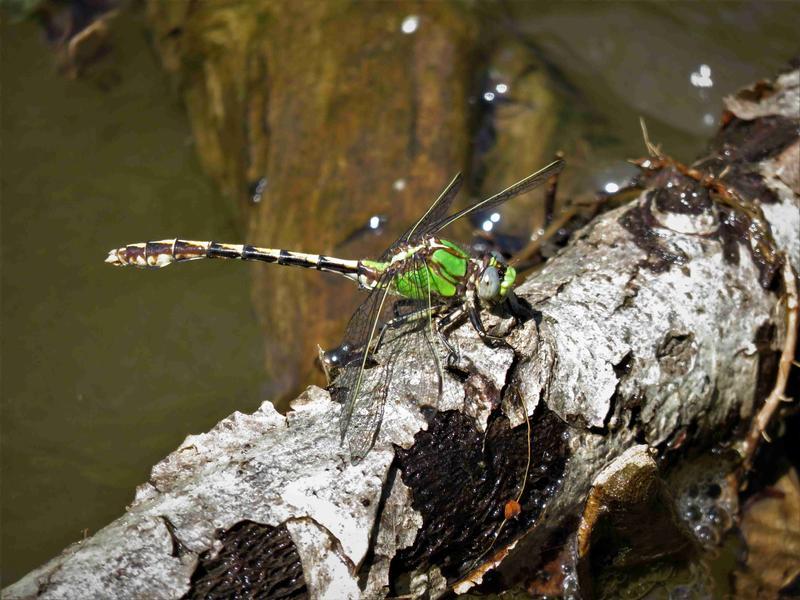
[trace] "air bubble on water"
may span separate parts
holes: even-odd
[[[699,65],[698,70],[690,74],[690,83],[694,86],[700,88],[709,88],[713,86],[713,81],[711,77],[711,67],[705,64]]]
[[[416,15],[409,15],[404,18],[401,24],[401,31],[405,34],[412,34],[418,29],[419,25],[419,17]]]

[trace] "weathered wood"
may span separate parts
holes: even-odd
[[[268,402],[252,415],[235,414],[204,435],[192,436],[154,469],[124,516],[6,589],[4,598],[140,597],[163,598],[227,590],[269,590],[272,597],[378,598],[401,593],[435,596],[452,586],[461,593],[483,578],[503,590],[519,584],[537,591],[539,573],[549,560],[564,568],[554,594],[591,587],[591,549],[598,541],[592,524],[605,517],[596,507],[635,502],[640,515],[670,497],[680,506],[693,484],[724,481],[740,461],[710,451],[739,442],[773,385],[786,336],[781,268],[800,268],[800,178],[798,174],[800,71],[795,70],[728,101],[728,115],[710,154],[695,172],[669,162],[647,173],[645,190],[633,203],[602,214],[576,235],[569,245],[517,290],[531,309],[531,318],[517,325],[503,315],[485,317],[500,332],[507,332],[508,347],[487,348],[467,325],[453,334],[462,354],[456,372],[448,371],[437,410],[424,413],[415,401],[430,382],[419,380],[419,358],[412,353],[397,364],[379,440],[364,461],[353,465],[338,440],[338,408],[321,388],[307,388],[284,418]],[[699,540],[712,543],[717,530],[684,524]],[[695,545],[680,528],[673,539]],[[656,522],[673,522],[669,509]],[[668,491],[657,481],[670,478]],[[255,540],[277,540],[258,547]]]

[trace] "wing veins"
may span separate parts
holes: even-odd
[[[359,396],[364,370],[371,352],[370,348],[389,290],[394,271],[387,269],[376,284],[376,288],[359,308],[353,318],[357,318],[362,311],[366,312],[365,321],[354,323],[355,331],[346,331],[345,342],[351,344],[355,349],[361,348],[362,355],[358,365],[349,363],[343,377],[347,395],[340,419],[340,432],[343,440],[350,425]]]
[[[546,166],[494,195],[465,208],[431,225],[430,231],[439,231],[459,219],[474,212],[494,207],[522,194],[534,189],[543,183],[550,177],[558,173],[563,169],[565,162],[560,159],[550,163]]]
[[[451,205],[454,199],[458,193],[463,183],[463,178],[461,173],[457,173],[447,186],[442,191],[439,196],[422,216],[400,239],[403,241],[407,241],[413,237],[423,235],[429,231],[430,225],[442,219],[443,215]]]

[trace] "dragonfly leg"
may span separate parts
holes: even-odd
[[[374,348],[372,352],[373,354],[377,353],[383,342],[384,337],[387,331],[398,328],[406,324],[428,318],[442,309],[439,305],[432,307],[428,307],[397,316],[382,325]]]
[[[361,361],[363,354],[364,348],[353,348],[346,343],[327,351],[319,348],[318,353],[320,362],[327,379],[331,381],[331,372],[335,369],[340,369],[356,361]],[[405,314],[395,311],[396,316],[382,325],[378,333],[374,348],[371,352],[372,356],[380,349],[387,331],[398,328],[408,323],[427,318],[440,310],[440,306],[416,310]]]
[[[460,354],[458,350],[451,342],[448,335],[448,330],[452,328],[460,320],[466,315],[463,306],[458,306],[445,314],[440,318],[437,324],[436,330],[440,340],[447,349],[448,353],[447,364],[451,366],[457,363],[460,358]]]
[[[491,335],[486,332],[480,317],[480,310],[474,298],[470,298],[466,305],[467,307],[467,313],[473,327],[484,342],[491,346],[495,346],[499,342],[503,341],[502,337]]]
[[[530,307],[525,304],[515,295],[513,291],[508,291],[506,298],[506,302],[511,315],[516,319],[517,323],[532,318],[535,312]]]
[[[522,301],[515,295],[513,291],[509,291],[504,301],[503,306],[514,319],[515,323],[515,327],[535,317],[535,312],[528,303]]]
[[[394,318],[399,318],[403,317],[408,314],[412,314],[420,311],[412,311],[409,313],[403,313],[404,309],[418,305],[418,301],[405,298],[401,298],[396,300],[392,308]],[[420,310],[426,311],[429,309],[425,308]]]

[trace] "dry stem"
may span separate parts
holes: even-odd
[[[796,276],[790,262],[785,258],[783,270],[785,288],[786,310],[786,336],[778,368],[778,372],[775,385],[756,417],[747,436],[741,446],[741,452],[744,458],[742,467],[744,472],[750,469],[759,440],[763,435],[767,440],[766,429],[773,415],[781,401],[787,400],[785,392],[789,374],[794,362],[794,356],[797,339],[798,319],[798,297]]]

